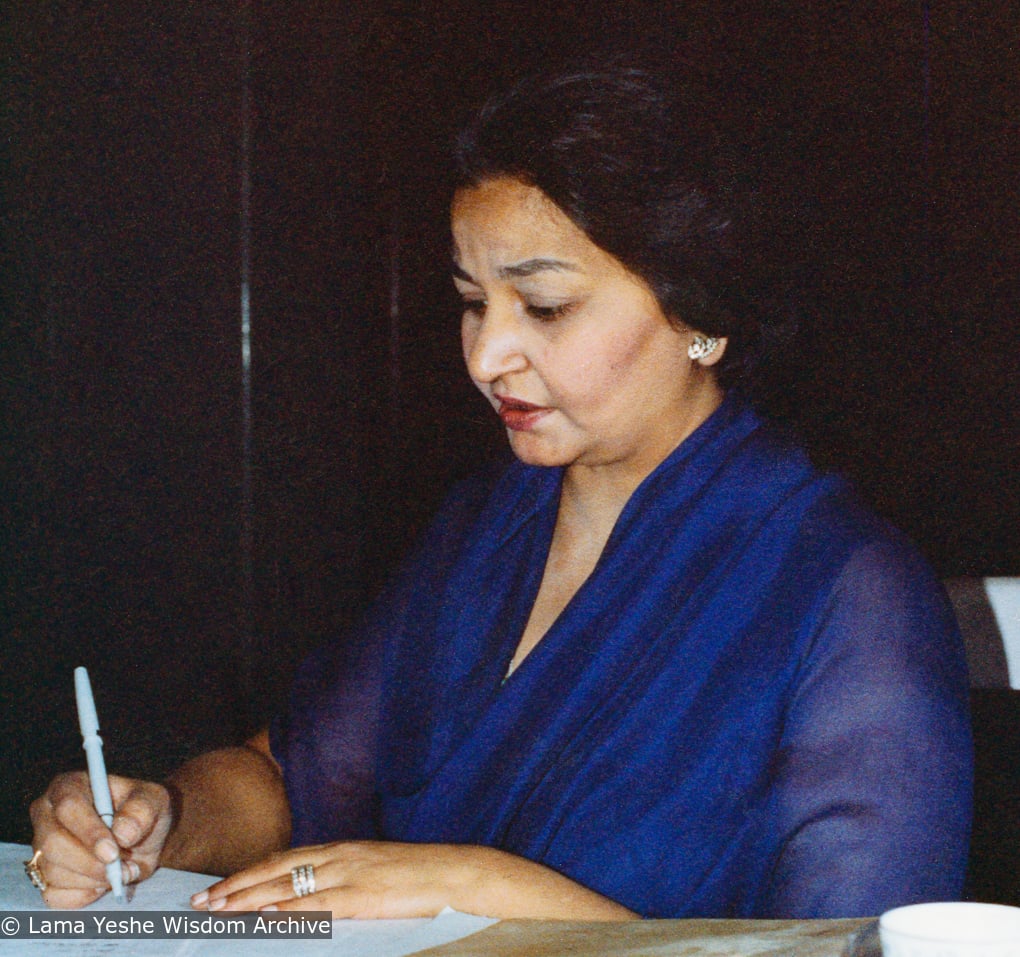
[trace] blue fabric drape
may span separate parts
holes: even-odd
[[[291,711],[272,728],[273,750],[285,770],[296,844],[359,837],[493,845],[546,864],[648,916],[827,916],[872,914],[909,901],[957,896],[966,861],[971,765],[965,666],[949,607],[926,566],[907,543],[863,509],[842,480],[817,474],[803,454],[766,426],[738,398],[732,397],[643,482],[622,513],[595,570],[534,651],[505,683],[501,681],[535,599],[552,535],[562,472],[515,463],[497,477],[466,484],[455,493],[423,544],[354,638],[317,654],[299,673]]]

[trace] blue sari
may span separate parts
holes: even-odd
[[[970,812],[971,764],[966,668],[950,610],[927,566],[905,541],[862,508],[842,479],[816,473],[803,453],[773,432],[739,399],[732,397],[642,483],[624,509],[594,571],[535,649],[505,683],[503,678],[538,591],[554,527],[562,472],[514,463],[493,480],[483,478],[457,489],[424,542],[353,637],[314,655],[299,671],[290,708],[271,728],[272,751],[284,770],[297,845],[353,838],[490,845],[538,861],[648,917],[825,917],[870,915],[907,902],[957,897],[964,877]]]

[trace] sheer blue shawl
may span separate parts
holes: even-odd
[[[272,750],[284,770],[296,845],[354,838],[491,845],[539,861],[647,916],[856,916],[919,900],[954,898],[963,885],[970,811],[971,761],[965,665],[951,613],[927,566],[907,543],[863,509],[841,479],[816,473],[805,457],[732,396],[644,482],[628,502],[593,573],[540,643],[506,682],[502,680],[537,593],[555,521],[562,472],[515,463],[497,477],[461,486],[357,634],[312,656],[299,671],[290,708],[271,727]]]

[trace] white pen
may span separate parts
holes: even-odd
[[[107,826],[112,828],[114,815],[112,798],[102,750],[102,740],[99,735],[99,722],[87,670],[83,667],[77,667],[74,672],[76,699],[80,727],[87,759],[88,773],[96,811]],[[122,878],[122,867],[119,855],[116,860],[106,864],[106,874],[112,888],[115,900],[119,903],[126,903]]]

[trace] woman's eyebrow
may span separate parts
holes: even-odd
[[[535,258],[518,263],[501,267],[498,271],[499,278],[512,278],[525,277],[541,271],[577,271],[578,267],[570,262],[545,258]]]
[[[542,271],[578,271],[578,267],[570,262],[547,258],[536,258],[500,267],[496,272],[500,279],[526,277]],[[476,281],[454,260],[451,264],[451,272],[454,278],[473,283]]]

